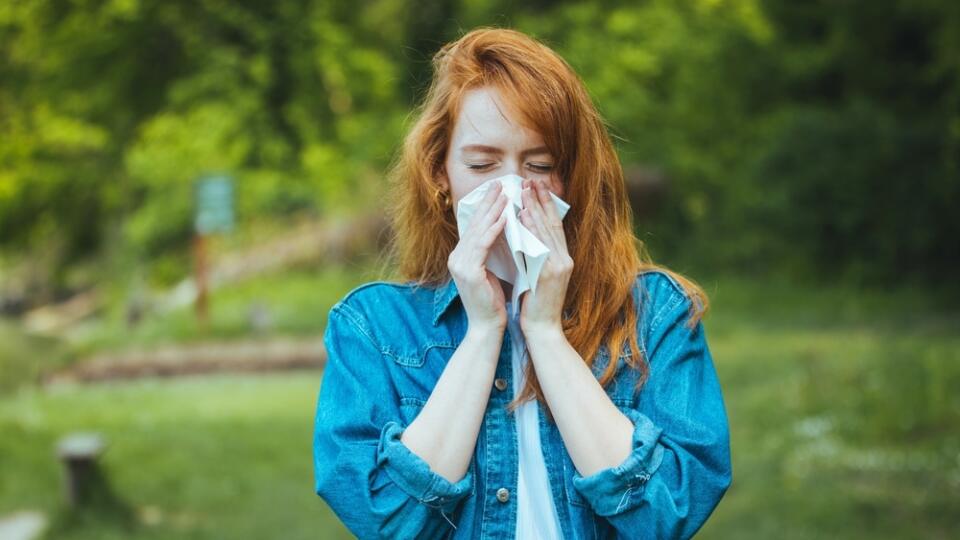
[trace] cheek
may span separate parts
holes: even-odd
[[[468,177],[466,178],[451,178],[451,193],[453,200],[454,208],[458,204],[460,200],[482,184],[484,183],[485,179],[479,178]]]
[[[565,199],[565,190],[563,184],[561,180],[555,176],[551,176],[549,186],[551,192],[561,199]]]

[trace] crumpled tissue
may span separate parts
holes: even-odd
[[[498,182],[502,184],[502,191],[509,200],[503,211],[506,215],[506,222],[503,231],[491,247],[485,263],[487,269],[500,278],[513,285],[511,298],[513,315],[517,314],[519,296],[529,289],[534,295],[540,272],[551,250],[520,222],[519,212],[523,207],[521,195],[523,178],[514,174],[508,174],[485,182],[463,197],[458,203],[456,216],[459,234],[463,236],[477,208],[488,191]],[[571,206],[554,194],[550,193],[561,220],[565,215]]]

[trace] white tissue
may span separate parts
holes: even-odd
[[[502,192],[508,197],[508,202],[503,212],[507,216],[503,232],[492,245],[485,263],[487,268],[498,277],[513,285],[511,299],[514,316],[517,312],[519,295],[528,290],[534,295],[539,275],[550,251],[534,234],[521,223],[518,213],[523,207],[521,195],[523,178],[517,175],[511,174],[486,181],[465,196],[459,201],[456,215],[459,234],[463,236],[478,206],[488,191],[497,182],[502,183]],[[570,207],[566,202],[550,192],[561,220],[565,216]]]

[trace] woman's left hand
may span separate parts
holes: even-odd
[[[562,222],[545,181],[525,179],[523,183],[522,198],[524,208],[519,213],[521,223],[532,232],[549,248],[550,252],[541,270],[537,284],[535,294],[525,293],[520,310],[520,325],[524,334],[562,332],[562,313],[569,281],[575,264],[568,251]]]

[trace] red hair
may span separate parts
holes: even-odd
[[[425,97],[414,110],[414,122],[389,173],[393,204],[389,211],[394,232],[389,254],[401,279],[429,286],[439,285],[449,278],[447,259],[459,240],[454,209],[443,205],[438,195],[446,155],[465,92],[485,86],[493,86],[521,117],[520,121],[541,135],[556,160],[556,171],[564,185],[564,197],[571,207],[563,222],[568,248],[575,265],[565,298],[563,328],[568,340],[590,367],[602,343],[606,343],[612,361],[629,341],[631,352],[626,363],[639,371],[637,391],[648,377],[648,367],[638,344],[637,327],[638,311],[631,292],[638,272],[654,268],[666,272],[682,286],[693,301],[689,323],[693,327],[708,308],[707,296],[694,281],[651,262],[634,231],[623,170],[604,123],[581,80],[563,58],[538,40],[513,29],[480,27],[443,46],[433,57],[434,76]],[[527,365],[527,383],[510,406],[510,410],[535,396],[550,412],[530,361]],[[618,362],[610,361],[599,381],[604,387],[612,381]],[[603,254],[603,264],[597,264],[597,254]]]

